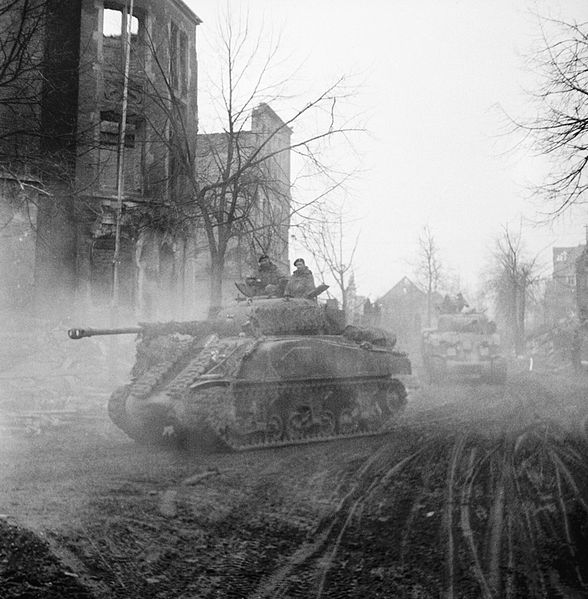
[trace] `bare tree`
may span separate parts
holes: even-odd
[[[211,272],[210,307],[213,311],[220,305],[227,254],[244,242],[250,252],[271,252],[277,247],[286,248],[291,215],[326,197],[327,192],[340,186],[349,173],[340,174],[329,168],[321,151],[336,137],[348,144],[349,134],[360,129],[339,122],[338,104],[346,95],[344,77],[299,104],[286,97],[284,87],[287,77],[272,81],[274,63],[278,61],[278,42],[263,48],[263,31],[253,32],[247,18],[239,20],[229,13],[219,23],[217,56],[221,68],[215,79],[217,84],[214,107],[218,114],[222,129],[221,133],[199,134],[196,142],[186,134],[185,119],[174,98],[172,85],[167,81],[168,94],[161,95],[154,86],[151,91],[165,116],[164,126],[154,128],[161,133],[160,142],[167,144],[174,156],[177,170],[184,182],[181,195],[175,199],[173,208],[179,220],[190,222],[204,234],[210,258]],[[313,196],[299,202],[291,198],[290,155],[306,166],[306,172],[320,173],[326,182]],[[262,130],[247,130],[251,113],[274,104],[283,106],[282,118],[277,117],[266,121]],[[317,129],[308,129],[308,121],[318,122]],[[167,73],[165,65],[160,64],[160,74]],[[295,126],[297,135],[290,137]]]
[[[43,260],[63,261],[63,257],[70,249],[70,235],[51,236],[44,226],[51,222],[68,223],[73,213],[69,193],[55,193],[58,188],[63,190],[72,181],[75,162],[76,109],[79,56],[79,39],[68,26],[71,19],[76,20],[69,3],[40,0],[0,0],[0,177],[2,181],[2,201],[0,207],[0,233],[3,254],[8,255],[18,248],[19,238],[27,236],[38,249],[34,258],[31,251],[21,267],[13,268],[4,259],[0,269],[9,271],[12,282],[6,289],[7,306],[21,295],[20,289],[28,289],[21,307],[30,306],[36,291],[41,288],[39,281],[48,270],[40,266]],[[55,275],[49,284],[56,289],[65,289],[67,282],[62,286]],[[47,302],[42,302],[43,311],[48,312]],[[33,261],[39,266],[33,271]]]
[[[517,122],[516,126],[531,137],[535,151],[550,158],[552,170],[546,181],[538,186],[538,190],[544,195],[550,208],[550,217],[559,215],[575,204],[585,204],[588,185],[588,23],[571,23],[550,19],[542,19],[544,47],[534,58],[537,69],[542,76],[542,83],[533,96],[539,106],[534,120]]]
[[[506,326],[511,333],[515,349],[519,354],[524,350],[525,342],[525,322],[527,307],[534,287],[539,281],[537,258],[529,258],[525,255],[521,233],[513,234],[505,224],[501,235],[496,242],[496,249],[493,260],[493,272],[488,282],[490,289],[495,297],[497,310],[502,317]]]
[[[442,267],[439,250],[435,239],[428,225],[426,225],[423,230],[419,238],[419,261],[417,265],[417,280],[425,287],[427,294],[427,326],[431,327],[432,311],[432,305],[433,295],[437,290],[441,276],[442,271]]]
[[[0,0],[0,174],[3,179],[12,181],[12,196],[26,199],[22,203],[22,212],[28,214],[34,209],[26,192],[29,187],[41,188],[31,177],[34,170],[31,166],[38,162],[38,155],[40,126],[39,111],[42,89],[42,71],[44,60],[42,33],[46,17],[46,0]]]
[[[46,174],[50,180],[64,180],[70,176],[76,127],[74,108],[79,70],[79,40],[65,32],[64,22],[71,16],[67,6],[47,0],[0,0],[0,159],[6,176],[29,182],[31,173],[42,179]]]
[[[316,218],[311,218],[298,228],[305,246],[312,255],[321,275],[326,276],[327,282],[330,278],[334,282],[341,298],[343,311],[348,316],[349,307],[348,288],[353,276],[353,263],[359,240],[359,233],[355,238],[354,242],[350,248],[344,241],[348,236],[347,223],[344,219],[342,208],[340,207],[333,211],[330,216],[324,207],[320,215],[315,212]]]
[[[5,118],[16,118],[17,124],[22,125],[23,107],[37,105],[40,91],[38,76],[43,63],[43,43],[42,34],[46,16],[46,0],[0,0],[0,102]],[[13,133],[3,128],[2,136]]]

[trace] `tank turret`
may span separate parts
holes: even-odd
[[[387,431],[406,402],[407,394],[403,379],[411,374],[410,362],[406,354],[394,350],[395,336],[382,330],[346,327],[341,312],[320,304],[313,298],[288,298],[248,297],[222,308],[213,320],[146,324],[118,329],[70,329],[69,334],[74,340],[95,335],[138,334],[136,360],[131,373],[131,382],[115,391],[108,402],[109,414],[114,423],[139,442],[222,447],[237,450],[258,446],[291,444],[349,436],[378,434]]]

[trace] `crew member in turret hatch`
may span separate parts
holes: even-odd
[[[284,291],[284,296],[295,297],[305,297],[315,289],[315,284],[312,272],[305,264],[304,259],[299,258],[294,261],[295,269],[288,282]]]
[[[464,308],[469,307],[469,305],[466,301],[461,292],[459,292],[456,297],[456,299],[455,304],[457,313],[458,313],[462,312]]]
[[[283,295],[283,291],[289,279],[281,273],[276,265],[271,262],[270,258],[266,255],[261,255],[258,260],[258,271],[256,275],[246,279],[247,286],[254,289],[254,295]]]

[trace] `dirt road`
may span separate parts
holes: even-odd
[[[138,446],[109,424],[103,413],[89,414],[87,419],[26,438],[17,435],[0,438],[0,524],[4,530],[0,544],[0,597],[266,597],[586,597],[588,576],[588,440],[587,435],[588,383],[535,375],[512,377],[505,388],[482,385],[424,387],[414,395],[395,432],[386,436],[227,455],[186,454]]]

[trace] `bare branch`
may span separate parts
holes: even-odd
[[[535,187],[545,200],[550,218],[555,218],[573,206],[585,203],[588,182],[588,23],[569,23],[554,19],[542,18],[541,23],[544,49],[535,56],[534,62],[542,78],[542,83],[532,96],[537,106],[537,114],[532,120],[512,121],[515,127],[531,139],[534,151],[549,158],[553,167],[546,180]]]

